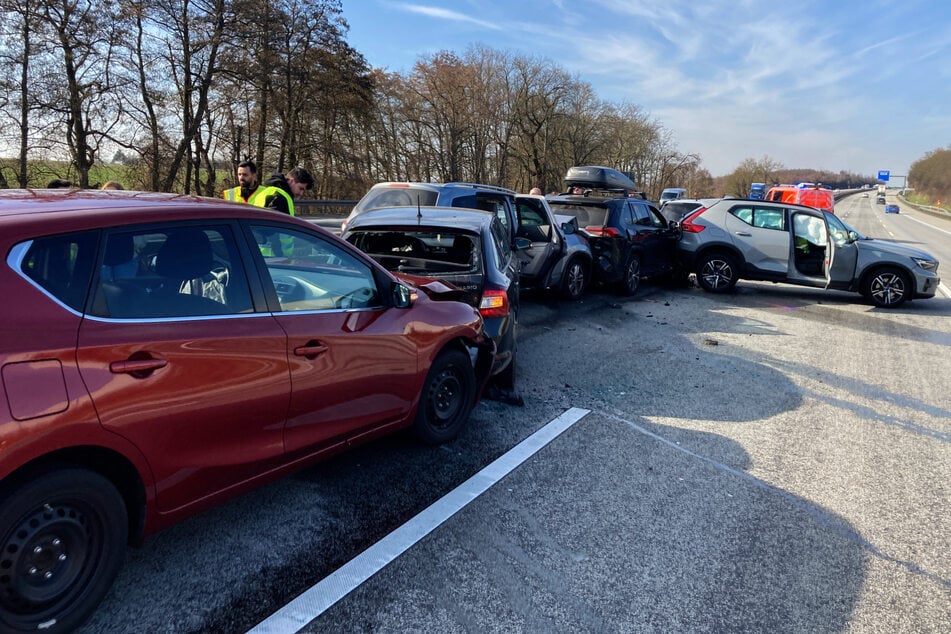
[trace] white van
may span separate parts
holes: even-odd
[[[669,201],[685,198],[687,194],[687,190],[684,188],[667,188],[662,191],[658,204],[663,205]]]

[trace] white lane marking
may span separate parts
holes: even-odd
[[[910,215],[905,215],[904,217],[924,225],[931,229],[950,235],[951,235],[951,231],[945,230]]]
[[[587,409],[571,408],[547,424],[453,490],[349,562],[326,577],[250,630],[247,634],[293,634],[301,629],[467,505],[589,413]]]
[[[951,235],[951,231],[940,228],[910,215],[903,216],[908,219],[923,225],[933,230],[941,232],[946,234]],[[938,290],[947,298],[951,298],[951,289],[942,282],[938,286]]]

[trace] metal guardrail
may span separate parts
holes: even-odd
[[[345,217],[356,204],[358,200],[325,200],[303,199],[294,201],[295,213],[297,215],[308,217],[331,216]]]
[[[933,216],[951,220],[951,213],[946,209],[934,206],[922,205],[908,201],[905,197],[900,194],[896,195],[902,203],[922,212]]]

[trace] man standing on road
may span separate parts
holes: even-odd
[[[260,188],[257,182],[257,175],[256,166],[254,162],[250,160],[246,160],[238,164],[237,171],[237,178],[238,186],[236,187],[224,190],[223,197],[225,200],[249,203],[251,199]]]
[[[272,175],[256,193],[247,201],[251,204],[259,207],[273,209],[294,216],[294,200],[301,197],[304,193],[312,188],[314,184],[313,176],[303,167],[296,167],[285,175],[277,173]]]

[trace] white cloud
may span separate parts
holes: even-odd
[[[438,7],[424,5],[403,3],[405,4],[396,5],[408,12],[433,18],[455,22],[472,24],[478,27],[495,31],[504,29],[504,25],[497,23],[479,19],[466,14]]]

